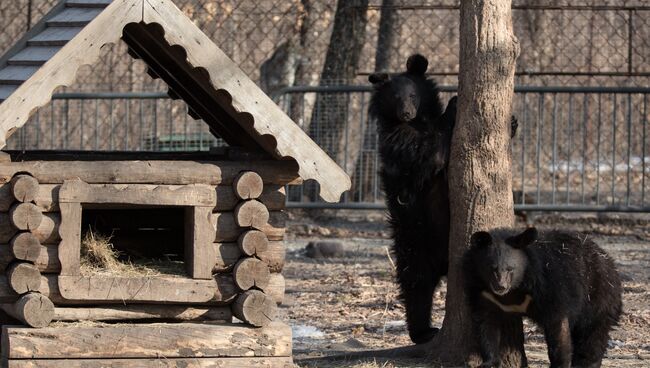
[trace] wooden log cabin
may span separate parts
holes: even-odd
[[[72,83],[79,67],[95,62],[103,45],[125,41],[131,57],[141,59],[148,67],[148,74],[165,82],[172,98],[184,100],[192,117],[203,120],[214,134],[229,143],[228,149],[207,153],[3,151],[0,156],[0,267],[5,270],[0,279],[0,309],[23,324],[2,326],[1,364],[10,367],[118,367],[177,366],[198,367],[291,366],[291,331],[288,325],[275,320],[277,305],[283,301],[284,223],[285,186],[308,180],[317,181],[322,199],[335,202],[350,185],[350,178],[202,32],[169,0],[66,0],[59,3],[0,59],[0,149],[6,145],[6,139],[29,120],[30,114],[50,101],[54,89]],[[119,251],[157,259],[173,253],[182,263],[181,274],[145,274],[86,272],[81,239],[88,225],[109,231]]]

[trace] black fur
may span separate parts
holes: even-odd
[[[439,99],[439,91],[434,81],[425,78],[428,61],[422,55],[413,55],[407,60],[407,72],[391,77],[385,74],[374,74],[369,77],[375,88],[369,110],[372,117],[376,119],[379,137],[379,151],[382,164],[380,172],[387,203],[394,240],[393,251],[396,257],[397,277],[406,311],[407,324],[411,340],[416,343],[422,343],[431,339],[438,330],[431,327],[431,312],[433,292],[441,277],[447,274],[448,262],[449,204],[446,171],[452,132],[456,113],[456,98],[452,98],[444,114]]]
[[[607,347],[609,332],[618,322],[622,308],[621,296],[622,290],[620,278],[613,261],[602,249],[585,236],[556,231],[539,234],[533,227],[519,234],[515,230],[505,229],[476,233],[472,236],[471,245],[464,257],[464,270],[467,297],[472,313],[474,327],[480,341],[483,366],[499,366],[499,340],[503,333],[500,329],[502,323],[518,315],[529,317],[543,329],[546,339],[551,367],[599,367]],[[521,303],[528,295],[532,298],[525,312],[505,312],[481,293],[486,292],[503,305],[515,305]]]

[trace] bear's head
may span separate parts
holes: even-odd
[[[409,57],[406,64],[407,72],[391,77],[385,73],[375,73],[369,76],[369,80],[373,85],[376,91],[375,97],[379,99],[379,113],[383,116],[402,123],[408,123],[417,117],[420,108],[423,84],[426,80],[425,73],[428,66],[428,60],[423,56],[418,53]]]
[[[503,230],[497,230],[490,232],[480,231],[473,234],[470,240],[470,248],[468,252],[474,271],[490,290],[493,294],[502,296],[515,289],[522,283],[528,263],[528,258],[524,249],[536,241],[538,234],[536,228],[529,228],[515,236],[511,231]]]

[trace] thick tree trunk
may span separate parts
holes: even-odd
[[[514,219],[511,180],[510,126],[511,104],[513,95],[515,63],[519,49],[518,42],[512,31],[511,0],[467,0],[461,2],[459,91],[458,116],[453,136],[449,168],[450,206],[451,211],[450,260],[445,318],[442,329],[432,343],[435,357],[446,363],[461,364],[474,350],[475,340],[471,330],[471,321],[463,290],[461,258],[468,245],[470,236],[475,231],[513,225]],[[507,363],[516,362],[518,357],[508,354]]]

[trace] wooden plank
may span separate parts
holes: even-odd
[[[82,209],[80,203],[60,203],[61,217],[61,223],[59,226],[59,233],[61,240],[58,250],[58,255],[61,268],[61,276],[75,276],[80,274],[81,229]]]
[[[47,21],[46,24],[49,26],[82,27],[86,25],[96,17],[104,9],[98,8],[80,8],[68,7]]]
[[[32,360],[20,360],[14,359],[8,360],[8,368],[104,368],[108,367],[115,368],[140,368],[145,367],[168,368],[213,368],[217,367],[228,368],[248,368],[252,367],[277,368],[295,368],[291,357],[267,357],[263,358],[247,357],[225,358],[174,358],[163,357],[155,359],[76,359],[72,360],[60,359]]]
[[[5,100],[19,87],[15,85],[0,85],[0,101]]]
[[[37,238],[41,244],[52,244],[60,242],[59,229],[58,231],[61,221],[60,213],[56,212],[51,213],[44,213],[40,224],[38,228],[31,231]],[[5,213],[0,213],[0,243],[8,243],[18,231],[11,223],[9,214]]]
[[[222,212],[220,213],[213,213],[211,217],[211,222],[215,229],[216,235],[215,242],[233,242],[237,240],[241,233],[249,229],[239,227],[235,222],[235,218],[233,212]],[[286,213],[279,211],[272,211],[269,215],[269,219],[268,223],[259,229],[264,232],[269,240],[282,240],[284,236],[286,223]]]
[[[159,285],[166,282],[174,284],[173,290],[177,287],[181,287],[198,283],[202,289],[207,289],[209,283],[213,282],[211,287],[214,291],[214,298],[206,302],[196,301],[203,298],[196,297],[197,300],[193,300],[177,302],[166,300],[164,302],[175,304],[190,304],[221,305],[230,303],[236,296],[239,291],[235,286],[231,275],[225,274],[215,275],[214,280],[196,280],[181,278],[172,278],[180,281],[178,283],[168,278],[155,284]],[[132,303],[139,304],[153,302],[160,303],[160,301],[120,300],[109,300],[105,298],[94,300],[71,300],[63,298],[60,292],[57,275],[42,275],[38,292],[48,297],[56,306],[68,305],[125,304]],[[284,297],[285,287],[285,282],[284,277],[280,274],[275,273],[271,275],[269,286],[263,291],[278,303],[282,303]],[[19,296],[9,285],[5,276],[0,276],[0,303],[7,303],[14,302]],[[185,291],[185,293],[190,295],[191,291]],[[120,280],[116,280],[116,284],[120,284]],[[88,283],[84,287],[88,288]],[[139,281],[143,281],[142,277]]]
[[[164,0],[151,0],[144,3],[143,19],[144,23],[157,23],[166,31],[162,36],[167,44],[183,47],[186,52],[178,63],[188,63],[194,67],[201,67],[206,71],[205,76],[209,78],[209,85],[226,92],[214,95],[222,98],[214,102],[218,104],[268,152],[278,157],[294,159],[298,163],[300,178],[316,180],[320,184],[321,196],[328,202],[338,201],[342,193],[350,188],[351,181],[347,174],[274,103],[223,51],[171,2]]]
[[[208,320],[215,321],[232,322],[232,317],[231,310],[228,306],[222,307],[212,307],[169,305],[149,305],[144,304],[140,305],[95,306],[89,307],[55,307],[53,320],[58,321],[119,321],[151,319],[161,319],[181,321],[201,321]]]
[[[273,161],[239,162],[217,161],[206,162],[157,160],[153,161],[36,161],[15,162],[7,165],[0,165],[0,183],[8,182],[17,173],[28,172],[42,184],[61,184],[65,180],[71,180],[78,179],[90,184],[161,184],[172,185],[205,184],[215,185],[222,184],[230,184],[242,169],[253,169],[264,179],[265,183],[276,184],[291,184],[297,177],[294,164],[286,161]]]
[[[40,184],[34,202],[43,212],[59,212],[58,201],[58,195],[60,188],[60,184]],[[284,186],[276,184],[266,185],[259,199],[269,210],[274,211],[285,209],[286,194]],[[221,185],[216,185],[215,188],[216,205],[214,209],[215,212],[232,211],[238,203],[238,200],[229,186]],[[14,200],[11,194],[9,184],[0,184],[0,212],[5,212],[9,210]],[[175,187],[170,185],[169,187]]]
[[[12,57],[8,61],[8,65],[38,66],[42,65],[51,58],[54,54],[60,50],[60,47],[49,47],[45,46],[41,47],[37,46],[32,46],[24,49]]]
[[[215,231],[210,222],[212,207],[195,207],[187,208],[185,214],[185,262],[189,276],[195,279],[211,279],[213,266],[216,255],[216,249],[213,245],[213,241],[215,237]]]
[[[84,27],[47,27],[44,31],[27,41],[28,46],[64,46],[69,41],[77,35]]]
[[[104,8],[110,4],[113,0],[66,0],[66,7],[89,8]]]
[[[179,185],[152,185],[130,184],[89,184],[80,180],[66,180],[59,191],[59,203],[70,202],[100,204],[126,204],[168,206],[203,206],[214,207],[216,203],[216,194],[213,187],[201,184]]]
[[[148,302],[202,303],[212,301],[226,301],[232,299],[235,293],[232,282],[226,277],[216,280],[200,280],[178,277],[165,277],[161,276],[149,277],[70,276],[59,276],[58,281],[59,292],[64,299],[87,301],[91,300],[121,302],[127,301]]]
[[[34,74],[38,69],[38,67],[32,66],[21,66],[11,65],[13,66],[8,66],[0,70],[0,84],[21,84]]]
[[[163,356],[167,358],[216,357],[291,356],[291,330],[288,325],[278,322],[274,322],[263,328],[255,328],[234,324],[183,323],[175,324],[143,324],[94,327],[48,327],[40,329],[30,329],[12,326],[3,326],[2,332],[4,336],[2,350],[7,359],[63,359],[114,358],[157,358]]]

